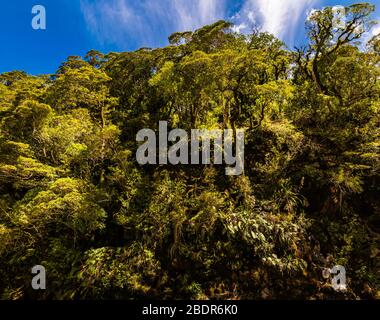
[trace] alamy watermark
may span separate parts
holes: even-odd
[[[44,6],[42,5],[34,5],[32,8],[31,13],[34,15],[31,22],[31,25],[34,30],[46,30],[46,10]]]
[[[337,30],[341,30],[345,28],[347,24],[347,14],[346,9],[344,6],[340,5],[336,5],[331,8],[332,18],[332,27]],[[309,12],[308,16],[308,20],[309,20],[314,16],[318,15],[323,11],[319,9],[313,9]]]
[[[328,268],[323,270],[323,277],[328,280],[331,276],[331,284],[334,290],[339,292],[346,291],[347,289],[346,269],[342,266],[339,265],[335,266],[331,269]]]
[[[34,290],[45,290],[46,288],[46,270],[44,266],[40,265],[37,265],[33,267],[31,271],[33,275],[36,275],[32,278],[31,285]]]
[[[338,5],[339,6],[335,6],[332,8],[333,16],[333,21],[332,23],[334,28],[337,29],[344,29],[346,26],[346,10],[344,6]]]
[[[244,154],[245,130],[241,129],[234,130],[230,129],[222,130],[205,130],[195,129],[191,130],[190,137],[186,131],[181,129],[174,129],[168,133],[168,123],[165,121],[159,121],[158,145],[156,134],[152,129],[143,129],[139,131],[136,138],[137,142],[145,142],[137,149],[136,160],[141,165],[149,164],[154,165],[158,164],[163,165],[171,164],[176,165],[180,164],[185,165],[200,165],[198,164],[208,165],[212,163],[219,165],[225,164],[232,167],[225,168],[226,175],[233,176],[244,174]],[[235,143],[235,153],[234,150],[234,141]]]

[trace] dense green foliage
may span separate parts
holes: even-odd
[[[146,48],[135,52],[102,54],[91,50],[84,59],[71,56],[53,76],[32,76],[17,71],[0,74],[0,297],[4,299],[84,299],[186,298],[197,299],[341,298],[379,298],[380,282],[380,129],[380,37],[375,37],[366,45],[359,41],[371,25],[372,5],[362,4],[348,7],[347,26],[334,29],[331,7],[315,12],[307,23],[310,40],[305,48],[291,51],[270,34],[257,32],[247,35],[232,33],[229,23],[221,21],[193,32],[177,33],[170,37],[170,46],[154,50]],[[170,128],[246,128],[245,174],[237,177],[225,177],[224,166],[139,166],[135,160],[137,132],[144,128],[157,129],[159,120],[168,120]],[[338,264],[346,266],[349,290],[340,294],[331,288],[331,280],[322,278],[322,270]],[[46,291],[33,291],[30,286],[32,266],[41,264],[46,267],[48,282]]]

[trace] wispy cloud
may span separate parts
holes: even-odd
[[[263,30],[272,33],[288,43],[292,44],[298,30],[303,32],[303,22],[306,17],[306,13],[323,0],[240,0],[238,6],[236,0],[103,0],[80,0],[81,9],[89,29],[101,44],[106,45],[111,44],[116,45],[120,49],[129,49],[143,46],[154,47],[163,45],[170,34],[177,31],[193,30],[204,25],[212,23],[220,19],[229,19],[231,13],[229,9],[233,6],[235,11],[232,20],[236,25],[234,30],[238,32],[250,31],[250,27],[254,24],[261,26]]]
[[[121,48],[137,46],[151,46],[153,47],[161,45],[168,35],[173,32],[178,31],[182,31],[193,30],[206,24],[212,23],[225,17],[226,7],[226,0],[142,0],[138,1],[132,0],[81,0],[80,2],[83,15],[90,30],[97,38],[100,43],[105,44],[116,44]]]
[[[250,25],[254,24],[261,27],[265,31],[269,32],[281,39],[289,42],[293,42],[297,31],[301,27],[302,29],[302,23],[306,17],[306,13],[314,6],[318,4],[319,0],[246,0],[238,16],[241,24],[242,23]]]
[[[376,25],[376,26],[372,28],[371,35],[374,36],[380,35],[380,26],[378,25]]]
[[[361,40],[362,44],[362,49],[365,49],[365,47],[372,38],[373,40],[373,37],[380,35],[380,24],[379,26],[380,17],[377,17],[377,18],[373,20],[377,21],[377,24],[373,25],[368,31],[364,33]]]

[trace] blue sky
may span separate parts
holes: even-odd
[[[83,55],[92,48],[103,52],[135,50],[140,47],[159,47],[167,44],[167,37],[173,32],[194,29],[221,19],[231,19],[241,30],[248,29],[255,22],[285,41],[289,47],[301,44],[304,40],[304,23],[307,12],[314,8],[320,8],[327,5],[347,5],[358,1],[342,0],[193,0],[4,0],[1,5],[0,36],[3,44],[0,53],[0,72],[15,70],[23,70],[31,74],[54,73],[61,63],[70,55]],[[34,5],[42,5],[46,7],[47,23],[47,30],[34,30],[31,26],[32,15],[31,10]],[[371,0],[370,2],[378,5],[374,18],[380,18],[380,0]]]

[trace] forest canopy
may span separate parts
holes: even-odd
[[[170,45],[159,49],[143,48],[138,51],[106,54],[93,50],[84,57],[71,56],[51,75],[33,76],[19,70],[0,74],[0,299],[290,299],[371,299],[380,297],[380,34],[368,40],[374,6],[364,3],[346,7],[346,24],[335,27],[332,7],[313,12],[306,22],[309,39],[304,47],[291,50],[273,35],[255,30],[248,34],[234,33],[230,22],[220,21],[194,31],[175,33],[169,37]],[[245,174],[240,176],[226,176],[222,165],[139,165],[136,161],[136,132],[145,128],[156,130],[161,120],[167,121],[171,129],[245,129]],[[339,293],[332,288],[331,279],[323,277],[323,271],[338,265],[345,266],[347,273],[347,290]],[[45,291],[35,291],[31,286],[31,267],[42,264],[46,269],[47,286]]]

